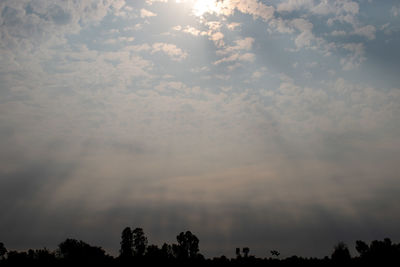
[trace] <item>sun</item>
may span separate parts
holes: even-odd
[[[202,16],[206,13],[218,13],[219,9],[218,5],[217,0],[195,0],[193,6],[193,13],[197,16]]]
[[[175,0],[177,4],[178,3],[181,3],[187,5],[189,5],[191,9],[193,14],[196,16],[201,17],[207,13],[213,14],[212,13],[219,15],[221,13],[223,0]]]

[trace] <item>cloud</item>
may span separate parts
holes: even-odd
[[[304,7],[308,7],[309,8],[313,6],[314,2],[313,0],[288,0],[288,1],[278,4],[277,9],[278,12],[291,12],[299,9]]]
[[[396,17],[400,14],[400,6],[394,6],[396,5],[392,6],[391,10],[390,11],[393,16]]]
[[[196,36],[205,36],[209,34],[208,32],[204,31],[202,31],[194,27],[190,26],[186,26],[186,27],[182,29],[183,28],[176,28],[176,30],[182,30],[182,32],[190,34]]]
[[[184,59],[189,55],[181,49],[176,46],[177,45],[166,43],[154,43],[152,46],[152,53],[162,52],[168,55],[171,59],[176,61],[180,61]]]
[[[331,32],[331,35],[336,37],[341,36],[346,36],[347,34],[347,32],[342,30],[335,30]]]
[[[148,5],[152,5],[154,3],[166,3],[169,1],[167,0],[146,0],[146,4]]]
[[[212,33],[209,37],[210,41],[211,39],[217,47],[221,47],[225,45],[223,38],[224,38],[224,34],[221,32],[214,32],[216,33]]]
[[[231,55],[223,58],[214,62],[215,65],[218,65],[222,63],[228,62],[243,61],[250,62],[254,62],[255,58],[255,55],[252,53],[246,53],[242,54],[238,53],[235,53]]]
[[[229,16],[233,15],[234,11],[237,10],[245,14],[252,15],[255,19],[260,18],[267,21],[274,17],[274,13],[275,9],[273,6],[269,6],[257,0],[226,0],[224,1],[216,1],[212,6],[207,12],[214,13],[220,15]]]
[[[362,36],[367,38],[369,40],[374,40],[375,38],[375,34],[376,30],[375,26],[371,25],[365,25],[367,26],[359,27],[355,28],[354,33],[356,35]]]
[[[345,0],[343,1],[339,0],[335,0],[333,1],[321,1],[319,4],[311,6],[311,10],[313,13],[321,15],[334,14],[337,16],[343,16],[343,14],[347,14],[348,16],[352,16],[359,13],[359,7],[358,3],[350,0]]]
[[[254,42],[254,38],[249,37],[245,37],[247,38],[236,40],[234,41],[235,45],[231,46],[224,47],[216,52],[218,56],[219,55],[225,56],[225,57],[214,62],[215,66],[225,62],[234,62],[239,61],[254,62],[255,58],[255,54],[251,53],[243,53],[240,51],[247,51],[251,50],[252,47]]]
[[[266,21],[267,21],[274,17],[274,14],[275,8],[271,6],[268,6],[256,0],[241,0],[236,3],[236,8],[241,12],[247,14],[253,15],[253,17],[257,18],[259,17]]]
[[[293,26],[290,25],[290,21],[282,19],[283,18],[279,18],[275,19],[272,19],[269,23],[269,27],[268,31],[271,32],[272,32],[271,28],[276,31],[280,33],[285,33],[290,34],[294,32]]]
[[[43,0],[33,1],[7,1],[2,1],[0,9],[3,28],[1,26],[3,47],[19,49],[31,49],[37,46],[50,46],[65,43],[65,34],[77,34],[84,26],[99,23],[109,12],[118,13],[124,6],[126,2],[122,0],[116,1],[107,0],[100,2],[91,0],[80,3],[68,1],[64,1],[55,3]]]
[[[140,12],[141,19],[142,18],[153,17],[157,16],[157,14],[145,9],[141,9]]]
[[[258,70],[252,73],[251,78],[255,80],[257,80],[264,76],[267,70],[267,68],[263,67]]]
[[[235,30],[235,29],[240,27],[241,25],[242,24],[237,22],[233,22],[229,24],[228,23],[227,28],[230,30]]]
[[[236,51],[245,50],[249,51],[252,47],[255,40],[251,37],[245,37],[247,38],[236,40],[234,41],[235,45],[231,46],[224,47],[216,52],[219,55],[224,55],[236,52]]]
[[[313,25],[312,23],[304,19],[300,18],[301,19],[294,19],[290,22],[296,29],[300,31],[300,33],[295,39],[295,44],[297,48],[297,49],[311,47],[313,43],[316,39],[313,33],[312,34]]]
[[[342,44],[342,48],[353,53],[349,56],[345,58],[342,58],[340,62],[342,65],[344,70],[351,70],[356,68],[359,67],[362,62],[366,60],[365,55],[364,57],[365,52],[365,48],[363,44],[361,43],[348,43],[343,45]]]

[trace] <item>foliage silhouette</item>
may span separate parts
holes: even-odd
[[[66,239],[65,241],[59,244],[57,254],[58,252],[59,257],[65,261],[69,262],[73,262],[78,263],[76,262],[89,263],[100,263],[108,259],[108,256],[106,256],[105,251],[100,247],[92,246],[86,243],[81,240],[71,239]]]
[[[1,241],[0,244],[0,260],[3,260],[5,255],[6,255],[7,251],[7,250],[3,243]]]
[[[194,259],[198,256],[199,248],[199,239],[193,234],[190,231],[186,231],[185,233],[182,232],[177,236],[178,246],[175,246],[175,251],[178,258],[187,259]]]
[[[120,245],[121,245],[120,250],[120,258],[124,260],[127,260],[133,257],[133,235],[132,231],[130,227],[126,227],[122,232],[121,236],[121,240]]]
[[[247,247],[244,247],[242,250],[243,253],[245,258],[247,258],[250,251],[251,250]]]
[[[142,228],[136,228],[132,231],[133,237],[133,255],[137,257],[143,257],[145,253],[148,242],[147,238],[144,233]]]
[[[241,258],[241,255],[240,248],[236,248],[235,250],[236,258]]]
[[[343,263],[343,264],[349,261],[350,261],[351,257],[349,250],[347,246],[344,242],[339,242],[334,248],[334,250],[331,256],[332,260],[335,262],[339,263]]]
[[[359,253],[361,258],[367,257],[367,255],[369,251],[369,247],[364,241],[358,240],[356,242],[356,249],[358,253]]]
[[[280,253],[279,251],[275,250],[271,250],[270,252],[272,256],[274,256],[279,257]]]

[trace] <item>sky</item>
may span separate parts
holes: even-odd
[[[8,249],[53,248],[67,238],[76,238],[103,248],[117,256],[123,227],[142,227],[151,244],[174,243],[179,232],[190,230],[200,239],[200,251],[207,257],[225,255],[232,258],[236,247],[249,247],[252,255],[267,257],[272,249],[280,251],[282,258],[293,255],[322,257],[331,254],[335,243],[344,240],[354,252],[355,240],[369,241],[387,237],[400,242],[400,82],[400,3],[396,0],[202,0],[84,0],[0,0],[0,204],[0,240]]]

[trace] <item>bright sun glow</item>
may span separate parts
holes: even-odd
[[[193,14],[199,17],[203,16],[206,13],[214,13],[219,14],[221,10],[221,1],[219,0],[176,0],[177,3],[183,3],[190,4],[192,7]]]
[[[183,3],[190,4],[192,8],[193,14],[200,17],[204,15],[206,13],[215,13],[219,14],[220,9],[220,5],[219,0],[176,0],[177,3]]]
[[[201,16],[206,13],[212,13],[216,11],[217,5],[215,0],[196,0],[193,6],[193,11],[196,16]]]

